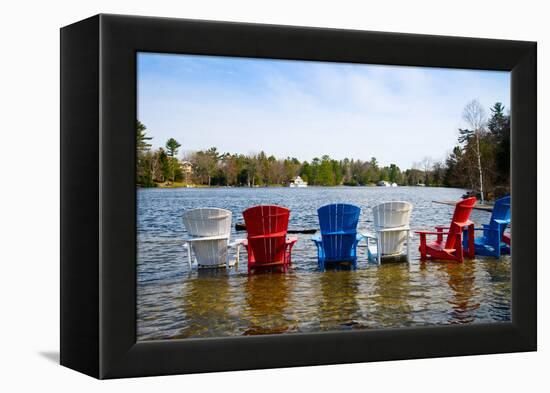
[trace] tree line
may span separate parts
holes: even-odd
[[[501,196],[510,192],[510,118],[509,113],[505,113],[505,107],[499,101],[490,108],[490,114],[488,118],[485,111],[478,101],[473,100],[464,108],[463,117],[469,128],[460,129],[457,143],[442,165],[444,169],[444,185],[454,187],[461,187],[470,189],[476,192],[482,200],[486,198],[492,199]]]
[[[491,117],[487,120],[483,109],[477,101],[472,101],[465,108],[463,117],[469,128],[459,129],[457,144],[443,161],[435,161],[427,157],[416,163],[409,169],[403,170],[393,163],[388,166],[381,166],[375,157],[365,160],[345,158],[338,160],[326,155],[314,158],[310,161],[301,161],[294,157],[278,158],[263,151],[253,154],[222,153],[215,147],[185,154],[182,161],[177,157],[181,144],[173,138],[167,140],[164,147],[152,150],[146,126],[137,121],[137,184],[143,187],[154,187],[160,184],[170,184],[177,183],[208,186],[238,186],[247,187],[288,185],[297,175],[312,186],[360,186],[371,185],[383,180],[400,185],[412,185],[442,186],[468,188],[492,197],[509,191],[509,178],[510,120],[501,103],[497,103],[490,109]]]

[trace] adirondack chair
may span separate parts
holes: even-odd
[[[473,224],[469,219],[472,210],[476,202],[476,198],[472,197],[459,201],[455,206],[455,210],[449,227],[435,226],[436,231],[414,231],[420,235],[420,245],[419,249],[422,261],[426,260],[428,256],[437,260],[451,260],[463,263],[463,252],[462,242],[463,230],[467,227],[471,228],[468,232],[468,241],[469,247],[468,258],[474,258],[474,247]],[[426,235],[437,235],[437,240],[433,242],[427,243]],[[448,235],[444,243],[443,239],[443,235]],[[447,229],[446,233],[443,229]]]
[[[511,251],[511,233],[504,233],[503,236],[503,241],[507,247],[506,252],[509,254]]]
[[[510,253],[509,242],[507,245],[506,241],[509,236],[505,231],[510,222],[510,195],[499,199],[495,202],[489,224],[485,224],[479,228],[474,228],[474,231],[483,231],[483,236],[474,238],[475,255],[488,256],[499,258],[503,254]],[[467,232],[463,240],[463,249],[468,252]]]
[[[290,210],[283,207],[272,205],[261,205],[246,209],[243,214],[247,232],[247,238],[243,242],[248,254],[248,272],[255,268],[281,266],[286,270],[291,262],[291,252],[293,245],[297,242],[297,237],[287,237],[287,232]]]
[[[230,242],[231,224],[232,213],[228,210],[216,208],[200,208],[184,212],[183,217],[183,223],[190,237],[184,240],[184,246],[187,250],[189,267],[192,268],[193,259],[195,259],[199,268],[203,268],[230,267],[228,248],[237,246],[240,242]]]
[[[352,267],[356,269],[357,261],[357,256],[356,249],[358,242],[364,237],[356,232],[360,213],[360,208],[356,206],[348,204],[329,204],[318,209],[318,216],[321,230],[321,234],[313,237],[312,241],[317,245],[319,269],[324,270],[326,263],[348,262],[352,262]]]
[[[410,229],[409,224],[412,211],[412,204],[408,202],[396,201],[382,203],[376,206],[372,209],[373,213],[375,234],[363,234],[367,240],[367,248],[369,261],[376,261],[379,265],[384,257],[398,257],[402,255],[403,246],[406,242],[406,253],[407,261],[410,261]],[[370,244],[375,241],[376,246]]]

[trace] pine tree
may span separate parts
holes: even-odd
[[[181,144],[177,142],[174,138],[170,138],[166,143],[166,147],[168,154],[168,159],[169,177],[175,182],[175,176],[177,167],[179,163],[176,157],[179,147],[181,147]]]
[[[487,127],[492,134],[496,136],[501,136],[502,133],[506,125],[506,117],[504,113],[504,106],[501,102],[497,102],[490,108],[492,115],[487,124]]]
[[[137,137],[136,140],[137,151],[139,155],[139,153],[143,153],[147,151],[151,148],[151,144],[147,143],[147,141],[152,140],[152,137],[150,137],[146,136],[146,133],[147,127],[137,119],[136,124]]]

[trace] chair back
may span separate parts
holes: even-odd
[[[318,209],[318,214],[321,232],[323,248],[325,255],[325,259],[329,261],[343,261],[352,259],[355,254],[355,245],[357,233],[357,226],[360,214],[360,208],[356,206],[348,204],[329,204]]]
[[[476,197],[471,197],[463,200],[459,202],[455,205],[455,208],[449,229],[449,233],[445,245],[445,249],[452,249],[456,248],[456,235],[462,233],[462,225],[468,223],[470,215],[477,201]]]
[[[228,210],[216,208],[197,208],[199,209],[188,210],[183,213],[183,223],[188,232],[192,236],[199,237],[220,236],[225,235],[230,236],[232,213]]]
[[[249,208],[242,212],[246,227],[249,247],[249,253],[252,252],[252,259],[257,263],[271,263],[284,261],[285,245],[290,212],[287,208],[274,205],[262,205]]]
[[[499,199],[495,201],[492,214],[490,221],[490,225],[493,227],[497,225],[501,225],[501,233],[504,233],[504,229],[506,229],[506,226],[510,223],[511,207],[511,199],[509,195]],[[504,221],[504,223],[498,223],[494,220]]]
[[[500,242],[503,241],[503,236],[507,227],[510,222],[510,196],[505,196],[495,201],[491,217],[488,225],[483,227],[488,229],[483,231],[483,235],[485,239],[486,243],[493,245],[496,247],[500,247]],[[493,231],[498,228],[501,237],[497,236],[497,232]]]
[[[204,267],[219,266],[225,264],[228,256],[227,244],[230,237],[231,229],[232,213],[228,210],[216,208],[199,208],[183,212],[183,222],[186,229],[190,236],[195,237],[226,236],[226,238],[217,240],[213,239],[206,241],[194,242],[191,246],[199,266]]]
[[[380,204],[372,209],[373,213],[374,225],[376,232],[386,228],[408,227],[413,207],[411,203],[402,201],[393,201]],[[398,232],[376,233],[380,238],[381,251],[382,255],[387,255],[400,254],[402,250],[403,246],[407,239],[407,231]]]

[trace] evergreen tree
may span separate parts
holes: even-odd
[[[507,121],[507,118],[504,113],[504,106],[501,102],[496,102],[490,109],[492,114],[487,124],[487,127],[490,132],[496,136],[501,136],[505,130]]]
[[[170,157],[175,157],[177,154],[178,150],[181,146],[174,138],[170,138],[166,143],[166,148],[167,152]]]
[[[148,137],[146,134],[147,127],[142,123],[138,120],[136,122],[136,128],[137,134],[136,145],[138,154],[143,153],[147,151],[151,148],[151,144],[147,143],[147,141],[152,140],[152,137]]]

